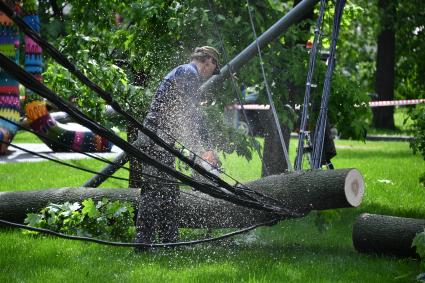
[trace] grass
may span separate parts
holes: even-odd
[[[370,135],[391,135],[400,136],[405,135],[407,136],[412,135],[411,130],[409,130],[413,123],[408,114],[408,108],[404,107],[396,107],[394,110],[394,119],[395,129],[393,130],[381,129],[377,129],[370,127],[368,131],[369,136]]]
[[[24,235],[18,230],[2,229],[0,235],[0,282],[75,282],[79,281],[106,282],[250,282],[410,282],[421,272],[419,262],[411,259],[400,259],[360,254],[355,251],[351,242],[351,230],[354,219],[362,212],[378,213],[412,217],[425,217],[425,189],[418,184],[418,175],[425,170],[424,162],[420,156],[413,156],[406,142],[363,142],[337,140],[338,155],[333,161],[337,168],[356,167],[362,172],[366,182],[366,193],[362,205],[356,209],[343,209],[337,218],[321,233],[315,225],[316,212],[304,218],[286,221],[272,227],[264,227],[247,234],[225,242],[199,246],[164,250],[157,250],[144,254],[134,254],[132,249],[101,246],[89,243],[76,242],[48,237],[33,237]],[[0,191],[36,189],[81,185],[91,175],[45,162],[36,163],[0,165]],[[232,155],[224,159],[224,166],[231,175],[245,181],[258,178],[260,172],[258,156],[249,162]],[[73,161],[94,168],[101,168],[101,164],[88,160]],[[109,181],[104,187],[122,187],[127,185],[120,181]],[[127,172],[117,172],[124,177]]]

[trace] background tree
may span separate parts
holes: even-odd
[[[142,120],[159,80],[173,67],[186,61],[195,46],[207,44],[220,48],[217,31],[219,30],[230,59],[254,40],[246,5],[243,1],[210,1],[192,0],[181,3],[173,1],[111,1],[99,0],[89,2],[76,0],[70,1],[57,0],[55,4],[63,10],[63,22],[49,12],[50,4],[44,1],[43,25],[49,30],[50,40],[101,86],[116,95],[115,99],[121,103],[129,112]],[[304,22],[299,27],[293,26],[283,35],[263,49],[264,64],[282,124],[291,130],[296,119],[285,104],[297,105],[301,103],[306,76],[308,52],[303,43],[313,36],[311,21]],[[346,44],[343,34],[364,11],[356,4],[348,5],[344,11],[341,38],[338,47],[338,61],[335,73],[330,104],[329,119],[345,137],[358,138],[365,135],[368,111],[364,106],[367,96],[357,77],[359,64],[354,64],[349,54],[356,54],[356,43]],[[65,97],[75,93],[79,106],[94,118],[106,121],[103,113],[104,102],[77,82],[52,61],[47,61],[46,83]],[[294,1],[250,1],[254,11],[257,34],[261,34],[292,8]],[[258,58],[254,58],[237,73],[237,83],[260,88],[260,102],[267,103]],[[236,101],[232,84],[229,79],[215,94],[211,104],[222,112],[225,106]],[[232,148],[249,157],[249,151],[240,148],[249,148],[250,142],[234,142],[235,135],[222,130],[224,141],[240,145]],[[317,64],[316,81],[318,85],[315,100],[320,97],[325,64],[321,60]],[[331,2],[324,25],[325,37],[329,38],[333,7]],[[122,15],[122,22],[115,22],[115,14]],[[214,24],[213,18],[217,18],[218,28]],[[325,39],[323,49],[328,46]]]
[[[379,13],[380,31],[378,36],[377,45],[376,75],[375,82],[375,89],[379,100],[394,100],[395,68],[395,33],[396,11],[396,1],[378,0]],[[394,109],[393,105],[388,107],[377,107],[373,108],[373,126],[379,128],[394,129]]]

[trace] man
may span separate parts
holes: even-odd
[[[144,125],[170,144],[174,144],[174,138],[213,164],[218,162],[208,144],[205,133],[203,117],[200,107],[201,97],[198,90],[202,82],[214,75],[219,73],[218,57],[219,53],[214,47],[204,46],[195,49],[191,56],[191,62],[177,67],[167,74],[159,86],[149,111],[144,121]],[[136,224],[136,242],[142,243],[167,242],[174,242],[178,240],[178,223],[177,206],[179,194],[177,185],[158,183],[154,180],[143,179],[142,175],[138,187],[142,187]],[[139,134],[139,139],[143,139],[141,149],[151,156],[170,167],[174,167],[174,156],[158,146],[143,134]],[[171,179],[168,175],[151,166],[141,164],[142,172],[164,178]]]

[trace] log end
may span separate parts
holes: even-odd
[[[364,195],[364,180],[360,172],[356,169],[351,169],[346,176],[345,181],[344,191],[345,191],[346,198],[349,204],[354,207],[358,207],[362,201],[362,199]]]

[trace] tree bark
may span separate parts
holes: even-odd
[[[265,176],[280,174],[284,172],[288,169],[288,165],[285,160],[284,153],[276,125],[274,120],[272,110],[268,111],[265,111],[263,118],[261,121],[264,129],[268,129],[264,135],[265,140],[264,141],[263,160],[262,173],[262,177],[267,177]],[[284,140],[287,151],[289,150],[290,130],[286,125],[280,125]]]
[[[338,170],[320,170],[299,172],[270,176],[246,184],[253,190],[278,200],[283,207],[301,213],[306,214],[313,210],[322,210],[340,208],[357,207],[361,202],[364,190],[364,180],[357,169],[342,169]],[[239,228],[275,219],[276,215],[268,212],[242,207],[225,201],[210,197],[199,192],[190,190],[182,190],[178,206],[178,215],[179,227],[196,228],[228,228],[232,227]],[[107,197],[111,200],[131,201],[136,209],[140,194],[138,189],[108,189],[86,188],[62,188],[37,191],[0,192],[0,219],[15,222],[22,223],[28,212],[38,212],[49,203],[62,203],[67,201],[74,202],[89,198],[99,200],[103,197]]]
[[[416,250],[412,245],[412,242],[417,233],[424,231],[425,227],[425,219],[420,219],[406,218],[365,213],[358,217],[353,227],[353,243],[356,250],[360,252],[390,255],[402,257],[417,257]]]
[[[378,95],[378,100],[382,101],[387,100],[394,100],[395,61],[395,37],[394,24],[396,16],[395,1],[387,0],[379,0],[378,5],[381,15],[380,26],[381,24],[381,31],[378,36],[377,49],[376,73],[375,82],[375,90]],[[372,108],[373,114],[373,126],[377,128],[391,129],[395,129],[394,120],[394,106],[388,106],[386,107],[378,107]]]

